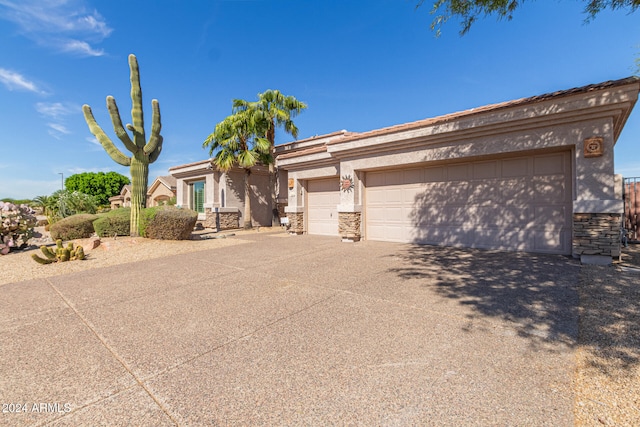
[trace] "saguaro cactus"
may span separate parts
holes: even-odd
[[[131,114],[133,124],[127,124],[126,128],[133,134],[133,141],[124,129],[115,100],[112,96],[107,96],[106,101],[108,110],[111,118],[115,133],[127,149],[132,153],[131,157],[125,156],[113,143],[97,123],[89,106],[85,104],[83,108],[84,116],[91,132],[97,139],[112,159],[119,164],[130,167],[132,185],[131,208],[131,225],[130,232],[131,236],[139,236],[139,225],[140,209],[146,206],[146,199],[149,164],[154,162],[158,157],[162,149],[161,122],[159,104],[156,99],[152,99],[152,120],[151,135],[148,142],[146,140],[142,104],[142,93],[141,89],[138,63],[135,55],[131,54],[128,58],[130,70],[132,108]]]

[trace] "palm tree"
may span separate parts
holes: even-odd
[[[45,195],[42,195],[35,197],[32,201],[35,207],[41,208],[42,209],[42,213],[43,215],[47,215],[47,210],[51,208],[50,207],[51,203],[50,196]]]
[[[264,135],[267,124],[265,120],[252,109],[235,112],[216,125],[214,132],[209,135],[203,143],[203,148],[209,147],[209,154],[214,155],[212,162],[218,170],[226,172],[236,165],[244,169],[244,198],[245,202],[244,217],[244,229],[252,228],[250,199],[251,191],[250,176],[252,167],[259,163],[272,164],[269,152],[269,140],[257,135]]]
[[[298,134],[298,129],[292,120],[308,106],[303,102],[299,101],[293,96],[286,96],[279,91],[270,89],[262,93],[258,94],[258,101],[254,102],[248,102],[237,98],[233,102],[234,111],[256,110],[267,122],[267,126],[264,135],[269,143],[269,153],[272,160],[275,159],[275,132],[277,127],[282,127],[286,133],[290,134],[295,139]],[[273,227],[278,225],[278,213],[276,205],[276,191],[277,179],[275,167],[273,161],[269,165],[269,181],[271,197],[272,221]]]

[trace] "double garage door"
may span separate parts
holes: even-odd
[[[571,159],[569,151],[532,156],[450,164],[366,173],[365,214],[365,238],[371,240],[420,243],[550,253],[569,254],[571,250],[572,199],[571,180]]]

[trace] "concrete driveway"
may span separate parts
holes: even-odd
[[[259,233],[241,236],[245,244],[37,280],[0,286],[0,426],[192,425],[390,425],[573,425],[573,350],[577,335],[577,280],[579,265],[567,257],[491,252],[373,242],[342,243],[336,238]]]

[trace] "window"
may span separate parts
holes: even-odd
[[[191,190],[191,198],[190,208],[199,213],[204,213],[205,188],[205,181],[198,181],[190,184]]]

